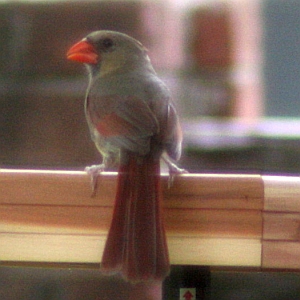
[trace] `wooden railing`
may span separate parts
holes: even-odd
[[[162,176],[164,199],[164,215],[167,232],[171,263],[217,266],[250,267],[288,269],[300,269],[300,178],[283,176],[239,175],[188,174],[177,176],[172,187],[167,188],[167,176]],[[90,179],[86,173],[74,171],[47,171],[13,170],[1,169],[0,175],[0,264],[17,265],[27,264],[34,265],[51,264],[61,266],[80,265],[90,267],[98,267],[111,217],[116,183],[116,173],[104,173],[99,178],[97,197],[91,197]]]

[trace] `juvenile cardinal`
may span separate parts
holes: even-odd
[[[164,160],[169,167],[171,178],[174,173],[183,172],[173,163],[180,158],[181,152],[182,133],[177,114],[171,99],[169,91],[158,77],[152,66],[145,47],[138,41],[127,35],[118,32],[108,31],[97,31],[90,34],[70,48],[67,54],[68,59],[86,64],[89,74],[89,82],[85,102],[85,112],[92,139],[103,158],[102,165],[92,166],[87,169],[95,183],[97,175],[107,167],[117,163],[119,167],[118,180],[113,216],[102,259],[102,269],[109,273],[120,272],[124,278],[132,282],[152,280],[163,280],[169,273],[169,260],[165,232],[162,217],[162,200],[160,186],[160,157]]]

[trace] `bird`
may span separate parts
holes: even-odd
[[[179,118],[169,90],[154,70],[148,55],[148,50],[139,41],[124,33],[107,30],[99,30],[91,33],[75,44],[67,52],[67,59],[84,64],[88,71],[89,80],[84,104],[85,114],[91,137],[102,157],[102,163],[85,169],[91,175],[94,191],[96,188],[97,176],[107,168],[113,166],[118,166],[117,186],[112,219],[101,261],[101,269],[106,274],[120,274],[126,281],[133,282],[162,281],[168,276],[170,268],[169,256],[162,210],[162,195],[160,177],[160,161],[164,160],[169,169],[169,181],[171,182],[176,174],[185,173],[185,170],[178,167],[177,162],[180,158],[182,150],[182,131]]]

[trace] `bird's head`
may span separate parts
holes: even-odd
[[[92,73],[98,73],[102,76],[117,71],[130,70],[139,66],[147,65],[150,61],[145,47],[140,42],[125,34],[117,32],[100,30],[93,32],[88,35],[80,41],[72,46],[67,53],[67,58],[77,62],[87,64]]]

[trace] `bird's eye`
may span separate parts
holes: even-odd
[[[114,45],[113,40],[109,38],[105,38],[102,42],[102,44],[105,49],[109,49],[110,48]]]

